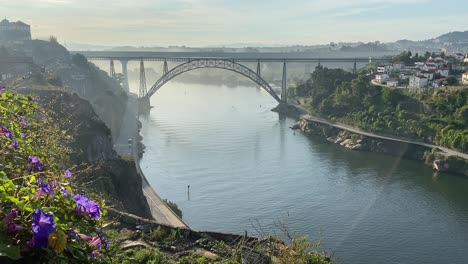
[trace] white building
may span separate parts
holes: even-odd
[[[389,79],[389,75],[388,75],[384,73],[380,74],[375,75],[375,78],[376,82],[380,83],[384,83],[385,82]]]
[[[462,84],[464,85],[468,85],[468,72],[465,72],[462,76]]]
[[[446,67],[438,69],[436,73],[438,73],[441,77],[445,77],[445,78],[449,76],[449,71],[448,67]]]
[[[459,53],[454,53],[453,56],[454,57],[458,60],[461,61],[463,60],[465,56],[463,55],[465,54]]]
[[[387,74],[392,72],[393,70],[393,66],[391,65],[381,65],[377,67],[377,72],[380,73],[387,73]]]
[[[427,78],[429,80],[430,80],[434,79],[434,75],[433,71],[418,71],[416,75],[419,76],[421,76]]]
[[[438,65],[434,64],[436,63],[431,62],[427,62],[422,68],[423,70],[428,71],[434,71],[438,69]]]
[[[393,70],[397,70],[398,71],[402,69],[403,68],[403,64],[396,63],[396,64],[391,65],[393,66]]]
[[[428,79],[424,77],[420,76],[411,76],[409,79],[409,87],[416,88],[421,88],[425,87],[428,83]]]

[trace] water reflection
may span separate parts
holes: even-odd
[[[269,95],[252,87],[231,88],[212,86],[170,84],[158,92],[151,103],[156,106],[148,117],[142,117],[144,144],[148,147],[141,163],[149,180],[160,195],[177,203],[184,213],[184,220],[195,229],[209,229],[227,232],[254,232],[251,222],[257,220],[273,232],[278,219],[288,214],[289,229],[309,235],[313,239],[323,238],[325,249],[332,249],[336,256],[348,263],[413,263],[415,259],[420,263],[442,263],[449,259],[453,263],[463,263],[466,258],[468,223],[468,178],[444,174],[434,174],[430,167],[414,161],[373,153],[351,151],[330,143],[320,136],[305,137],[288,129],[295,121],[269,111],[277,104]],[[190,95],[184,96],[184,90],[190,90]]]

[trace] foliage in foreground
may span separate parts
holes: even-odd
[[[102,216],[106,213],[101,210],[104,201],[98,203],[91,200],[79,193],[75,193],[70,184],[73,173],[67,167],[67,158],[70,152],[66,146],[69,139],[65,132],[59,129],[32,97],[3,92],[0,96],[0,217],[0,258],[5,258],[27,262],[65,263],[70,261],[82,263],[103,257],[108,245],[108,242],[101,228]]]

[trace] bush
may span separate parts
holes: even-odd
[[[72,58],[73,63],[79,67],[88,69],[89,67],[88,62],[85,56],[81,54],[74,54]]]
[[[182,218],[183,215],[181,210],[178,208],[177,204],[166,199],[163,199],[163,200],[167,205],[175,214],[181,218]]]
[[[107,240],[101,228],[106,212],[101,210],[104,201],[97,203],[74,191],[70,183],[73,174],[68,168],[68,158],[70,151],[66,146],[69,137],[48,117],[47,112],[40,108],[34,98],[29,96],[17,95],[8,92],[0,94],[0,165],[0,219],[4,219],[0,222],[0,255],[15,260],[23,258],[41,259],[46,263],[48,258],[58,262],[68,262],[68,258],[72,258],[79,262],[85,262],[95,258],[99,258],[107,247]],[[6,262],[0,258],[1,263]]]

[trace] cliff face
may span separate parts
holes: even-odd
[[[25,93],[32,93],[38,95],[39,103],[46,109],[50,110],[52,116],[63,129],[69,132],[72,136],[72,143],[70,147],[75,151],[71,157],[73,164],[87,164],[81,167],[91,166],[91,172],[85,172],[81,175],[83,179],[76,179],[82,183],[92,182],[91,188],[95,191],[103,194],[109,204],[133,214],[144,217],[151,218],[150,210],[142,191],[142,185],[141,178],[137,171],[133,162],[126,161],[120,158],[113,149],[111,134],[109,129],[97,116],[88,102],[75,95],[65,92],[34,90],[26,90]]]

